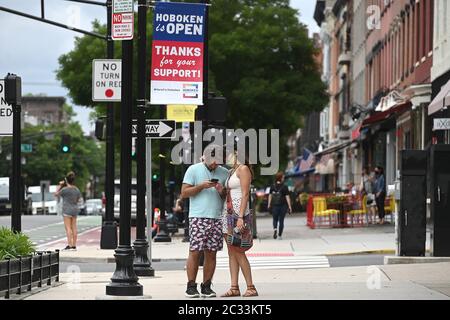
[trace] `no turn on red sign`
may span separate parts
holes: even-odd
[[[0,78],[0,136],[12,136],[13,132],[13,112],[12,107],[8,104],[7,103],[5,97],[5,89],[4,80]]]
[[[106,102],[111,101],[115,101],[117,102],[121,100],[121,79],[122,75],[121,70],[121,59],[94,59],[92,67],[92,101],[101,101]]]
[[[111,32],[111,36],[113,40],[129,40],[133,39],[134,27],[134,0],[113,0]]]

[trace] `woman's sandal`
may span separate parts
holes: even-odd
[[[241,294],[238,286],[231,286],[230,289],[224,294],[220,296],[222,297],[234,297],[241,296]]]
[[[244,295],[242,296],[245,297],[254,297],[258,296],[258,293],[254,285],[250,285],[252,286],[248,286],[246,291]]]

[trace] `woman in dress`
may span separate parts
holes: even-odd
[[[239,270],[242,270],[247,285],[247,289],[242,297],[253,297],[259,295],[253,283],[252,274],[250,264],[245,253],[252,246],[252,239],[251,228],[252,218],[249,203],[251,182],[253,178],[253,171],[247,158],[242,164],[238,159],[237,152],[233,152],[227,159],[232,168],[229,173],[225,186],[227,191],[227,204],[224,216],[224,237],[228,248],[229,264],[231,280],[231,288],[221,297],[235,297],[241,295],[238,282]],[[242,234],[242,243],[246,245],[235,246],[232,242],[232,234],[237,231]]]
[[[62,209],[66,234],[68,242],[67,246],[62,250],[76,250],[77,236],[77,217],[80,211],[78,204],[79,201],[82,196],[78,188],[74,185],[75,179],[75,174],[71,171],[62,182],[59,183],[59,187],[55,194],[57,197],[61,197],[63,202]]]

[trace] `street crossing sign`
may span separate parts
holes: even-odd
[[[134,27],[134,0],[113,0],[111,34],[113,40],[129,40],[133,39]]]
[[[122,67],[120,59],[94,59],[92,66],[92,101],[111,102],[117,102],[121,101],[121,89]]]
[[[3,79],[0,79],[0,136],[12,136],[13,134],[13,111],[11,106],[6,102],[5,95],[5,84]]]
[[[174,135],[176,127],[175,121],[160,119],[146,119],[146,131],[145,135],[147,138],[160,139],[172,139]],[[137,138],[137,120],[133,118],[132,129],[132,136]]]

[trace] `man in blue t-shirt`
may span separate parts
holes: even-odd
[[[196,279],[199,266],[200,253],[204,251],[204,261],[203,282],[201,285],[201,295],[204,297],[216,297],[215,293],[211,288],[211,280],[215,272],[216,260],[216,252],[223,249],[222,224],[222,216],[225,193],[224,185],[228,175],[228,170],[218,164],[223,163],[223,148],[219,146],[209,145],[204,151],[202,162],[190,166],[187,170],[184,177],[181,193],[183,198],[189,198],[189,227],[190,245],[189,256],[187,262],[187,273],[188,281],[186,293],[186,297],[194,298],[201,297],[197,289]]]

